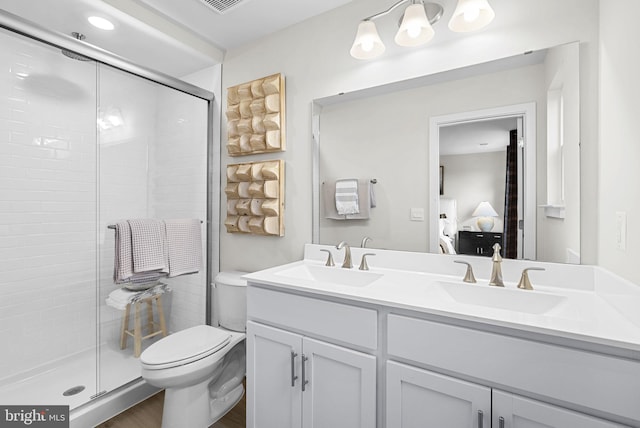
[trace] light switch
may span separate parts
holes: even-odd
[[[424,221],[424,209],[422,208],[411,208],[410,211],[410,220],[413,221]]]
[[[616,212],[616,247],[621,250],[626,251],[626,212]]]

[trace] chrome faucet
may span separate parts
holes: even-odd
[[[345,255],[344,260],[342,266],[342,268],[349,268],[349,269],[353,267],[351,255],[351,252],[349,244],[345,241],[341,241],[336,247],[336,249],[341,250],[339,249],[345,248]]]
[[[497,242],[493,247],[494,253],[492,259],[492,270],[489,285],[496,286],[504,287],[504,285],[501,268],[502,258],[500,252],[501,247]]]
[[[367,242],[373,240],[368,236],[366,236],[362,239],[361,244],[361,248],[365,248],[367,244]]]

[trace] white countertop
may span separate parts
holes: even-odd
[[[285,290],[291,290],[408,310],[472,322],[515,329],[524,333],[538,333],[554,338],[565,338],[615,348],[623,352],[631,351],[628,356],[640,359],[640,287],[623,280],[600,268],[589,266],[575,266],[504,260],[505,288],[487,286],[488,272],[491,268],[491,258],[451,256],[370,249],[353,248],[354,272],[339,272],[342,259],[335,248],[310,244],[305,247],[305,259],[300,261],[245,275],[250,284],[262,284]],[[306,273],[307,269],[340,277],[353,275],[357,279],[371,282],[366,285],[343,285],[333,280],[313,278]],[[544,267],[547,272],[530,272],[534,291],[516,289],[522,267]],[[464,267],[451,262],[461,259],[474,265],[478,284],[463,283]],[[377,254],[368,259],[371,270],[359,276],[357,265],[363,252]],[[327,256],[319,249],[330,249],[336,258],[336,267],[323,267]],[[554,302],[548,310],[543,306],[549,297]],[[542,302],[538,309],[535,302]],[[486,303],[474,301],[478,298]]]

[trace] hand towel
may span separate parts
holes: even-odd
[[[336,209],[339,215],[351,215],[360,213],[358,195],[358,180],[354,179],[341,179],[336,181],[335,186],[335,203]]]
[[[321,204],[322,214],[326,219],[341,220],[364,220],[370,218],[370,208],[374,207],[371,202],[371,198],[374,193],[372,189],[373,185],[370,179],[358,179],[358,186],[359,213],[350,215],[339,215],[335,203],[335,182],[330,180],[322,183],[321,195],[322,199]]]
[[[164,223],[160,220],[154,219],[133,219],[128,221],[131,231],[131,237],[133,261],[133,272],[137,273],[153,271],[160,271],[164,272],[168,270],[167,256],[167,252]]]
[[[169,277],[172,277],[185,274],[197,273],[202,267],[202,251],[201,222],[197,219],[165,219],[169,267]]]
[[[131,233],[128,221],[123,221],[115,223],[115,246],[114,269],[114,273],[113,278],[115,283],[119,283],[126,282],[133,274],[133,262],[131,248]]]

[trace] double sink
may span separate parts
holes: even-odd
[[[405,272],[401,274],[393,270],[362,271],[356,268],[348,269],[337,267],[330,267],[309,263],[298,263],[278,271],[276,275],[291,279],[358,288],[376,285],[383,287],[392,287],[400,281],[406,286],[408,282],[412,282],[428,291],[432,298],[440,298],[461,304],[533,314],[546,314],[567,300],[567,296],[563,294],[533,290],[522,290],[515,288],[489,286],[485,283],[469,284],[459,281],[440,279],[436,276],[416,274],[412,275]]]

